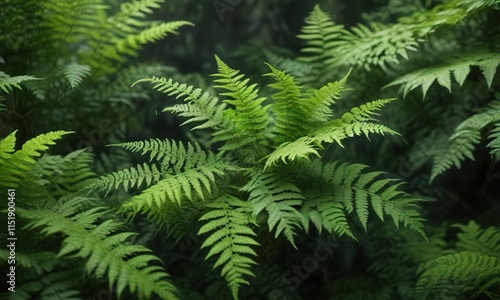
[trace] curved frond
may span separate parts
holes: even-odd
[[[410,91],[420,87],[422,90],[424,99],[428,90],[433,83],[437,81],[438,84],[446,88],[451,92],[451,78],[453,77],[461,87],[463,85],[471,70],[471,66],[477,66],[485,77],[488,85],[491,86],[495,74],[500,61],[500,53],[481,50],[482,51],[475,51],[452,60],[445,64],[422,69],[416,71],[405,75],[390,83],[385,87],[399,85],[405,97]]]
[[[334,165],[328,165],[324,167],[323,176],[332,187],[332,191],[330,205],[334,205],[335,202],[340,202],[347,213],[355,212],[366,231],[369,213],[368,207],[371,207],[380,220],[384,220],[384,215],[390,216],[398,228],[401,222],[405,226],[424,236],[422,220],[417,210],[418,206],[415,204],[421,201],[399,190],[402,183],[392,184],[393,179],[377,179],[383,173],[379,172],[374,172],[362,173],[366,166],[358,164],[344,164],[338,166]],[[341,207],[334,207],[334,211],[340,212]]]
[[[9,93],[15,88],[21,89],[20,83],[25,82],[23,81],[37,80],[41,80],[41,78],[37,78],[34,76],[28,75],[24,75],[14,76],[12,77],[5,73],[1,71],[0,72],[0,90],[2,90],[7,93]]]
[[[477,290],[476,294],[480,294],[491,288],[498,292],[488,292],[494,297],[500,295],[498,287],[500,283],[500,259],[498,258],[479,253],[465,251],[447,255],[437,258],[432,266],[428,267],[421,275],[417,283],[416,288],[417,295],[424,299],[440,291],[442,286],[440,284],[445,283],[452,284],[454,289],[458,289],[463,293],[470,293]]]
[[[176,82],[171,79],[152,77],[136,81],[133,85],[138,83],[145,82],[152,84],[154,89],[166,94],[178,98],[184,98],[185,104],[179,104],[166,108],[161,112],[171,112],[188,119],[182,125],[197,122],[201,123],[192,129],[204,129],[209,128],[214,130],[214,137],[223,132],[230,131],[234,126],[231,121],[224,117],[223,114],[226,107],[226,103],[221,103],[218,98],[210,96],[209,92],[203,92],[201,89]]]
[[[135,293],[141,298],[150,298],[152,294],[156,294],[163,299],[174,299],[176,291],[172,284],[168,281],[169,276],[162,267],[149,264],[160,259],[150,254],[151,250],[143,246],[137,245],[127,245],[124,241],[134,234],[129,232],[113,233],[123,225],[115,220],[109,219],[101,223],[97,222],[106,212],[104,208],[95,208],[76,214],[74,207],[81,201],[86,199],[74,198],[67,202],[64,206],[40,208],[26,210],[19,208],[18,212],[20,216],[31,221],[27,228],[35,228],[42,227],[41,232],[47,236],[62,232],[66,237],[58,255],[60,257],[72,256],[86,259],[85,267],[88,274],[93,274],[99,278],[104,277],[108,279],[110,286],[116,290],[119,297],[127,286],[131,293]]]
[[[494,101],[480,111],[472,115],[457,126],[454,131],[447,146],[435,155],[433,166],[431,173],[430,181],[433,181],[436,177],[452,167],[453,166],[460,168],[462,162],[467,158],[474,160],[473,151],[476,145],[480,143],[481,139],[481,130],[493,123],[500,121],[500,102],[496,98]]]
[[[36,163],[35,158],[41,155],[41,152],[48,150],[50,145],[54,145],[56,140],[61,139],[64,135],[72,133],[71,132],[61,131],[53,131],[36,137],[27,141],[20,150],[14,152],[15,140],[15,132],[12,133],[7,137],[1,141],[2,149],[0,153],[0,166],[2,169],[2,177],[0,180],[0,186],[17,187],[19,181],[26,177],[30,173],[28,172]]]

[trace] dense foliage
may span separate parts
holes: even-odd
[[[0,188],[2,192],[1,238],[16,248],[0,247],[0,265],[15,274],[2,281],[2,296],[12,299],[500,299],[500,167],[500,82],[497,70],[500,63],[500,0],[403,1],[399,0],[351,1],[352,10],[342,1],[242,1],[86,0],[72,1],[0,0]]]

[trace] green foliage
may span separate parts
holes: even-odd
[[[500,102],[495,99],[486,107],[466,119],[455,128],[454,132],[445,148],[436,154],[434,158],[434,163],[430,178],[431,182],[435,177],[444,172],[453,166],[460,168],[461,162],[468,158],[474,160],[473,151],[475,147],[481,140],[481,131],[484,131],[486,128],[500,120]],[[495,140],[488,146],[492,148],[490,152],[494,156],[495,150]],[[494,138],[495,131],[492,131],[492,137]],[[496,126],[494,130],[498,130]]]
[[[163,268],[150,263],[160,260],[155,256],[150,254],[151,250],[141,245],[130,244],[129,239],[135,233],[119,231],[123,228],[123,223],[113,217],[110,208],[93,204],[96,200],[85,195],[80,190],[94,181],[96,176],[90,169],[91,155],[81,150],[71,153],[64,157],[47,155],[39,156],[69,131],[57,131],[41,135],[26,142],[20,150],[15,150],[16,137],[14,132],[0,141],[0,164],[2,171],[0,186],[4,189],[16,188],[15,211],[9,210],[9,216],[15,215],[15,221],[19,231],[22,227],[24,237],[18,240],[16,247],[16,257],[18,264],[17,278],[18,286],[16,291],[27,298],[32,298],[39,294],[42,298],[61,297],[68,299],[78,299],[84,290],[80,283],[70,279],[75,277],[71,270],[75,270],[75,262],[84,261],[85,278],[89,276],[108,280],[110,288],[116,291],[120,298],[127,286],[130,293],[135,294],[142,299],[149,299],[153,293],[164,299],[174,299],[176,291]],[[29,276],[33,272],[44,279],[43,285],[29,283]],[[5,262],[10,253],[3,249],[0,255]],[[23,238],[28,238],[32,232],[34,236],[28,244],[22,242]],[[7,204],[3,204],[2,211],[7,211]],[[11,236],[18,236],[17,231],[12,231]],[[47,240],[51,240],[52,245],[47,245]]]
[[[456,243],[456,252],[439,257],[428,263],[421,266],[421,273],[416,287],[417,295],[423,299],[432,299],[433,295],[438,294],[443,288],[447,288],[446,282],[462,293],[468,294],[473,298],[484,295],[492,299],[497,298],[500,294],[500,262],[499,258],[500,242],[500,231],[496,228],[492,227],[485,229],[481,229],[475,222],[471,221],[468,225],[457,225],[463,232],[457,235],[458,239]]]
[[[408,92],[416,88],[421,87],[423,94],[424,99],[430,86],[436,81],[442,86],[446,88],[451,92],[452,82],[451,77],[453,77],[461,87],[471,72],[471,66],[477,66],[485,77],[488,87],[491,86],[498,66],[500,63],[500,54],[497,52],[493,52],[481,50],[477,50],[467,54],[463,54],[459,57],[450,61],[445,64],[422,69],[405,75],[392,82],[386,86],[401,85],[400,89],[406,97]]]
[[[10,92],[15,88],[21,89],[20,83],[25,81],[32,80],[38,80],[41,78],[37,78],[33,76],[27,75],[16,76],[12,77],[5,73],[0,71],[0,89],[4,91],[5,93],[9,93]]]
[[[125,241],[134,234],[129,232],[113,233],[123,225],[112,218],[96,225],[97,221],[107,213],[105,208],[96,207],[76,214],[74,208],[80,206],[79,202],[88,200],[84,198],[76,197],[68,201],[51,206],[27,210],[18,209],[19,216],[30,220],[26,229],[34,229],[42,227],[41,233],[47,236],[60,232],[66,236],[58,254],[58,258],[71,257],[76,257],[86,260],[85,267],[87,274],[95,274],[98,278],[106,276],[110,287],[116,291],[119,297],[127,286],[131,293],[136,293],[141,298],[150,298],[153,292],[163,299],[174,299],[175,288],[166,280],[168,276],[162,267],[147,265],[159,259],[153,255],[149,254],[152,250],[140,245],[127,245]]]
[[[19,128],[21,136],[32,137],[41,133],[41,129],[52,131],[62,128],[75,130],[77,134],[73,139],[86,145],[101,143],[94,132],[98,131],[102,133],[110,127],[108,120],[118,128],[108,129],[115,134],[106,136],[107,142],[116,141],[118,136],[123,136],[127,129],[124,113],[135,106],[135,96],[139,99],[149,99],[148,95],[142,92],[140,96],[131,92],[130,84],[140,78],[149,75],[154,68],[157,72],[160,67],[138,68],[134,63],[133,59],[145,45],[158,41],[169,35],[176,34],[181,27],[193,24],[186,21],[154,21],[150,20],[154,10],[159,8],[163,0],[136,0],[126,1],[118,7],[112,8],[109,0],[86,0],[63,2],[54,0],[44,1],[28,0],[9,0],[6,9],[0,12],[0,57],[5,57],[0,74],[0,90],[8,92],[23,85],[23,90],[5,96],[6,119],[12,120],[2,128],[2,132],[10,132]],[[24,120],[24,115],[41,113],[46,117]],[[77,129],[85,128],[87,132],[92,132],[92,139]],[[27,75],[10,76],[6,74],[31,74]]]
[[[121,211],[134,214],[146,213],[148,218],[156,222],[164,220],[169,234],[176,236],[183,235],[175,225],[176,219],[167,216],[169,212],[187,209],[186,203],[191,202],[195,211],[203,211],[200,221],[209,220],[198,232],[211,234],[202,246],[210,249],[207,257],[220,253],[214,267],[222,266],[222,273],[235,299],[242,284],[248,283],[244,276],[252,275],[250,268],[254,261],[248,257],[257,255],[249,246],[258,245],[252,237],[254,225],[263,226],[277,238],[283,236],[296,248],[295,239],[299,230],[308,228],[310,221],[332,233],[354,237],[347,217],[353,210],[367,230],[369,203],[382,221],[384,214],[392,217],[397,226],[400,222],[423,236],[422,219],[415,209],[418,200],[398,190],[401,184],[393,184],[391,179],[376,179],[378,172],[360,174],[362,166],[343,164],[337,168],[320,160],[309,161],[311,153],[319,156],[326,143],[331,144],[354,136],[374,134],[396,134],[396,132],[378,123],[374,117],[392,99],[371,101],[356,107],[335,119],[332,107],[344,89],[347,77],[317,89],[304,90],[292,76],[269,65],[271,73],[265,74],[276,81],[269,86],[279,91],[268,99],[259,96],[257,86],[216,57],[218,71],[213,82],[222,100],[199,89],[164,78],[151,77],[137,81],[151,83],[154,89],[185,101],[163,109],[188,119],[182,125],[190,125],[192,130],[209,129],[212,133],[207,147],[218,147],[218,155],[203,149],[197,144],[175,142],[168,140],[152,140],[118,144],[121,148],[149,156],[149,163],[102,176],[89,188],[108,192],[121,186],[126,189],[146,184],[147,188],[121,205]],[[320,181],[323,187],[312,191],[304,184],[310,180]],[[309,214],[304,214],[303,209],[309,209]],[[191,216],[188,222],[195,221]]]

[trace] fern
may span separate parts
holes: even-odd
[[[41,78],[37,78],[33,76],[29,75],[24,75],[16,76],[12,77],[5,73],[1,71],[0,72],[0,89],[7,93],[9,93],[15,88],[21,89],[20,83],[27,81],[34,80],[41,80]]]
[[[28,141],[22,146],[21,150],[15,151],[14,150],[16,140],[15,136],[16,132],[13,132],[8,136],[0,141],[0,165],[3,171],[2,178],[0,181],[0,186],[9,187],[17,187],[21,180],[27,177],[29,171],[36,162],[35,158],[41,155],[40,152],[48,150],[48,145],[54,145],[56,140],[60,139],[63,136],[71,132],[59,131],[40,135]]]
[[[238,299],[237,294],[241,284],[249,284],[242,276],[255,276],[249,269],[253,265],[257,263],[248,256],[258,256],[251,246],[259,245],[254,239],[255,234],[249,225],[256,222],[247,214],[249,203],[230,195],[224,195],[207,205],[211,210],[201,217],[199,221],[209,221],[199,229],[198,234],[213,232],[203,243],[202,248],[206,247],[210,247],[210,251],[207,255],[207,259],[214,255],[220,255],[213,268],[223,265],[221,275],[225,277],[231,290],[234,299]]]
[[[257,172],[252,175],[250,180],[246,185],[241,188],[242,191],[249,192],[249,200],[253,214],[255,218],[264,210],[267,214],[267,223],[270,232],[276,228],[275,238],[282,232],[290,242],[296,249],[294,238],[296,234],[296,228],[300,226],[301,216],[296,208],[302,205],[305,199],[298,188],[292,183],[281,178],[280,174],[273,172],[267,172],[263,173]]]
[[[368,137],[370,133],[373,133],[382,135],[387,134],[398,135],[398,133],[384,125],[376,123],[372,117],[379,109],[387,103],[393,101],[393,99],[381,99],[361,105],[360,107],[355,107],[349,112],[344,113],[341,118],[332,120],[328,122],[322,122],[313,129],[308,136],[299,138],[295,141],[282,143],[270,154],[266,158],[266,168],[273,166],[280,160],[284,162],[288,160],[292,161],[298,158],[307,158],[311,154],[319,156],[318,151],[322,149],[322,143],[331,143],[335,142],[343,147],[342,140],[351,137],[362,135]],[[322,119],[327,117],[320,117]]]
[[[216,58],[219,73],[212,75],[218,78],[214,80],[215,88],[223,91],[220,95],[228,97],[223,101],[233,107],[228,108],[224,111],[225,117],[233,119],[235,124],[232,134],[235,138],[226,140],[224,145],[220,150],[233,150],[237,148],[252,144],[257,152],[257,157],[262,157],[262,149],[267,139],[267,128],[269,124],[269,119],[267,111],[269,107],[260,105],[265,101],[264,97],[259,98],[256,84],[251,85],[247,85],[249,80],[240,75],[238,71],[231,68],[217,57]]]
[[[301,34],[297,36],[306,42],[306,46],[301,49],[301,52],[305,53],[305,56],[300,58],[300,61],[309,63],[313,68],[312,74],[306,78],[306,82],[312,82],[322,76],[327,76],[327,81],[329,76],[327,67],[324,62],[335,57],[331,50],[338,45],[338,39],[347,32],[345,30],[341,25],[335,25],[327,14],[321,10],[319,6],[315,5],[313,10],[305,20],[306,25],[302,29]]]
[[[450,138],[450,143],[434,157],[434,164],[431,173],[430,181],[433,181],[436,177],[452,167],[453,166],[460,168],[462,162],[467,158],[474,160],[473,151],[475,147],[481,140],[481,130],[482,130],[491,124],[500,120],[500,102],[495,99],[492,103],[475,114],[465,120],[455,128],[454,133]],[[495,150],[492,147],[492,152]]]
[[[500,159],[500,123],[496,123],[494,128],[489,136],[491,140],[491,142],[487,146],[491,149],[490,152],[493,155],[498,159]]]
[[[451,92],[452,76],[461,87],[467,78],[471,70],[471,66],[478,66],[486,80],[488,87],[492,85],[496,70],[500,62],[500,53],[482,50],[472,52],[450,61],[450,62],[439,66],[435,66],[418,70],[414,72],[407,74],[388,84],[386,87],[400,85],[400,89],[405,96],[412,90],[421,87],[424,99],[428,90],[433,83],[437,81],[438,84],[446,88]]]
[[[67,65],[64,69],[64,74],[71,86],[73,88],[77,87],[83,80],[86,77],[90,74],[90,67],[87,65],[82,65],[74,63]]]
[[[500,258],[500,230],[494,227],[490,227],[486,229],[482,229],[478,224],[471,220],[467,225],[457,224],[453,227],[459,228],[462,232],[457,235],[458,239],[456,246],[458,250],[463,251],[476,252],[495,257]]]
[[[179,104],[166,108],[161,112],[171,112],[189,119],[181,125],[185,125],[194,122],[204,122],[196,126],[191,130],[211,128],[215,130],[215,136],[221,132],[225,132],[231,130],[234,126],[231,121],[223,117],[223,113],[226,106],[224,103],[219,103],[217,98],[210,96],[208,92],[203,93],[201,89],[198,89],[188,85],[175,82],[171,79],[153,77],[142,79],[135,82],[133,86],[141,82],[146,82],[154,84],[153,88],[170,96],[183,97],[188,104]]]
[[[463,231],[458,234],[457,252],[439,257],[429,263],[424,264],[422,267],[423,271],[420,275],[416,288],[417,295],[424,299],[428,298],[441,290],[443,281],[451,284],[461,292],[471,295],[474,298],[482,294],[488,295],[491,298],[497,298],[500,294],[500,261],[498,256],[500,244],[500,236],[497,228],[491,227],[485,230],[480,228],[475,222],[471,221],[468,225],[455,225]]]
[[[171,201],[180,204],[183,199],[205,199],[206,193],[210,193],[217,176],[223,176],[225,171],[234,170],[235,168],[210,152],[203,151],[198,144],[193,145],[188,142],[186,147],[181,143],[170,142],[169,140],[150,140],[152,141],[115,144],[133,152],[150,153],[150,160],[156,159],[160,163],[159,167],[152,164],[145,164],[103,176],[88,188],[107,191],[122,185],[126,190],[131,187],[138,187],[143,183],[150,187],[128,201],[122,207],[124,211],[144,212],[153,211],[162,207],[165,201]]]
[[[362,173],[366,166],[358,164],[342,164],[338,166],[334,164],[332,165],[326,165],[323,170],[323,177],[332,185],[331,196],[335,201],[330,203],[339,202],[343,204],[340,208],[337,204],[333,206],[333,211],[338,213],[344,208],[346,213],[355,212],[366,232],[369,212],[367,208],[371,207],[377,216],[383,221],[385,215],[390,216],[397,227],[401,222],[405,226],[425,236],[423,230],[422,219],[416,210],[419,200],[399,190],[401,183],[391,185],[392,179],[375,179],[382,174],[379,172],[370,172],[363,174]],[[333,228],[324,228],[330,231],[348,232],[343,226],[336,230],[336,223]],[[328,205],[321,210],[323,215],[331,204],[323,202]],[[328,198],[323,198],[323,201],[328,201]]]
[[[175,288],[165,279],[169,277],[160,266],[147,266],[158,258],[147,253],[152,251],[140,245],[127,245],[123,242],[134,234],[126,232],[111,234],[123,225],[115,220],[110,219],[98,225],[95,224],[98,218],[102,217],[106,211],[102,208],[96,207],[78,214],[74,213],[73,206],[79,206],[79,202],[86,200],[76,197],[57,207],[46,207],[29,210],[18,209],[19,215],[31,221],[27,228],[35,229],[43,226],[42,233],[48,236],[57,233],[63,233],[66,237],[58,255],[61,259],[69,255],[86,259],[86,270],[88,274],[95,274],[98,278],[106,275],[111,288],[116,288],[119,298],[126,286],[133,293],[137,293],[140,298],[149,298],[154,293],[165,299],[175,298]]]
[[[394,99],[383,99],[365,103],[335,118],[333,106],[345,88],[347,76],[338,81],[329,83],[317,89],[304,89],[294,77],[268,64],[270,71],[267,75],[275,79],[270,87],[278,91],[268,99],[258,96],[257,86],[216,57],[218,72],[213,75],[215,86],[222,100],[190,85],[178,83],[172,79],[153,77],[137,80],[135,84],[144,82],[152,84],[153,88],[169,96],[183,99],[184,103],[175,104],[164,109],[185,118],[183,125],[192,125],[191,130],[210,130],[212,137],[208,145],[217,144],[218,154],[204,150],[197,144],[175,142],[168,140],[152,140],[118,144],[113,145],[147,156],[147,163],[103,176],[91,185],[91,189],[106,191],[120,187],[134,188],[146,183],[147,188],[121,205],[120,210],[132,215],[143,213],[154,222],[164,222],[168,234],[181,237],[199,214],[204,213],[199,221],[209,221],[199,229],[199,234],[212,233],[201,247],[210,247],[207,258],[220,253],[214,267],[223,266],[222,272],[235,299],[242,284],[247,283],[243,276],[252,274],[250,267],[255,262],[248,257],[257,255],[249,246],[256,245],[250,224],[260,224],[276,238],[282,235],[296,248],[295,239],[301,229],[308,230],[310,221],[320,230],[324,228],[331,233],[353,237],[347,215],[355,212],[366,231],[368,224],[368,211],[370,206],[382,220],[385,215],[392,217],[398,227],[400,223],[423,235],[422,220],[416,210],[417,200],[399,190],[400,184],[391,184],[391,179],[379,179],[380,172],[362,173],[364,166],[325,164],[318,159],[309,161],[312,154],[320,157],[326,144],[338,143],[347,138],[361,135],[398,133],[375,120],[379,110]],[[308,181],[321,182],[319,189],[313,189],[303,184]]]

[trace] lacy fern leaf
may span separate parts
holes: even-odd
[[[412,90],[421,87],[424,99],[428,90],[433,83],[437,81],[438,84],[446,88],[451,92],[451,78],[454,77],[459,85],[462,86],[471,70],[471,66],[478,66],[486,80],[488,87],[492,85],[493,79],[497,68],[500,63],[500,53],[487,51],[482,50],[463,55],[445,64],[422,69],[416,71],[405,75],[390,83],[385,87],[400,85],[400,89],[405,96]]]
[[[225,140],[225,144],[220,150],[233,150],[251,144],[257,154],[256,157],[262,157],[264,153],[262,148],[266,143],[268,135],[267,133],[269,122],[268,110],[269,106],[262,106],[262,103],[267,99],[263,97],[258,97],[258,91],[256,84],[248,85],[249,79],[245,79],[238,71],[231,68],[216,56],[218,68],[218,73],[212,75],[218,79],[214,79],[215,88],[224,91],[220,94],[228,99],[223,101],[232,108],[226,108],[223,117],[233,119],[235,127],[231,130],[234,138]]]
[[[499,160],[500,160],[500,123],[496,123],[494,128],[489,136],[491,140],[491,142],[487,146],[491,149],[490,152],[493,155]]]
[[[435,155],[433,167],[431,173],[430,181],[433,181],[436,177],[452,167],[453,166],[460,168],[462,161],[468,158],[474,160],[473,151],[476,145],[480,143],[481,139],[481,130],[494,123],[500,121],[500,102],[496,98],[487,106],[478,112],[466,119],[455,128],[454,133],[450,138],[450,141],[445,148],[440,151]],[[491,151],[495,151],[493,147]]]
[[[11,76],[1,71],[0,72],[0,90],[2,90],[7,93],[9,93],[15,88],[21,89],[20,83],[25,82],[23,81],[37,80],[41,80],[41,78],[36,78],[35,76],[27,75]]]
[[[384,221],[384,215],[390,216],[397,227],[401,223],[405,226],[419,233],[425,237],[423,230],[422,219],[416,210],[419,200],[399,190],[401,183],[391,185],[392,179],[374,179],[381,175],[381,172],[374,172],[362,173],[366,166],[358,164],[342,164],[338,166],[334,165],[325,167],[324,175],[333,186],[333,195],[334,202],[340,202],[348,214],[355,211],[365,230],[367,229],[367,224],[369,212],[367,208],[371,206],[373,210],[380,219]]]
[[[183,199],[204,199],[206,193],[210,193],[212,186],[216,180],[216,176],[223,176],[227,170],[235,170],[235,167],[225,162],[210,151],[203,151],[198,144],[186,143],[187,145],[166,140],[152,139],[154,140],[117,144],[113,146],[119,146],[133,152],[150,153],[150,160],[157,160],[160,165],[148,164],[139,165],[135,168],[126,169],[103,176],[88,188],[108,191],[121,185],[126,189],[130,187],[139,186],[143,183],[150,187],[124,204],[121,209],[126,210],[150,212],[162,207],[164,201],[171,201],[180,204]]]
[[[41,152],[48,150],[50,145],[54,145],[56,140],[61,139],[64,135],[72,133],[71,132],[61,131],[53,131],[36,137],[27,141],[20,150],[14,151],[16,138],[15,137],[16,132],[13,132],[0,142],[1,149],[0,152],[0,166],[2,169],[2,177],[0,180],[0,186],[9,187],[17,187],[19,183],[22,179],[26,178],[30,170],[36,162],[35,158],[41,155]]]
[[[86,65],[83,65],[75,63],[71,63],[64,68],[64,74],[71,86],[73,88],[77,87],[83,80],[86,77],[90,74],[90,66]]]
[[[149,299],[153,293],[164,299],[174,299],[176,291],[172,284],[168,281],[168,275],[161,266],[147,265],[159,259],[148,253],[152,251],[141,245],[127,245],[123,242],[134,234],[129,232],[111,234],[123,225],[118,221],[109,219],[97,225],[96,221],[106,213],[105,209],[97,207],[77,214],[74,213],[74,206],[80,206],[79,202],[87,199],[77,198],[70,199],[66,204],[55,207],[47,207],[29,210],[19,209],[19,214],[23,217],[30,220],[28,227],[32,229],[42,227],[42,232],[46,235],[52,235],[59,232],[66,236],[58,257],[74,256],[86,259],[86,270],[88,274],[94,274],[98,277],[106,276],[112,288],[116,288],[119,298],[127,286],[132,293],[137,293],[140,298]]]
[[[184,84],[177,83],[171,79],[152,77],[136,81],[133,85],[143,82],[153,84],[153,88],[170,96],[174,96],[177,98],[183,98],[187,104],[179,104],[166,108],[161,112],[171,112],[177,114],[182,117],[189,118],[181,125],[185,125],[194,122],[202,122],[202,124],[196,126],[192,129],[205,129],[209,128],[215,130],[214,137],[223,132],[231,131],[234,126],[230,120],[223,117],[223,113],[226,107],[226,103],[220,103],[216,97],[212,97],[208,92],[204,92],[200,89]]]
[[[267,222],[270,232],[276,228],[275,238],[282,233],[296,249],[294,237],[296,234],[296,228],[300,228],[301,220],[302,216],[296,208],[303,204],[304,198],[300,190],[294,184],[283,179],[281,175],[275,172],[254,172],[250,181],[240,189],[249,193],[249,200],[253,214],[255,218],[264,210],[267,214]]]
[[[227,194],[206,205],[209,210],[199,220],[208,222],[200,228],[198,234],[211,233],[201,247],[210,247],[210,251],[207,255],[207,259],[215,255],[219,255],[214,267],[222,266],[221,274],[226,280],[231,290],[234,299],[238,299],[238,291],[241,285],[249,283],[242,277],[247,276],[254,276],[250,269],[256,262],[248,256],[255,256],[258,254],[250,247],[258,245],[254,238],[255,234],[250,225],[256,222],[248,213],[249,207],[249,203]]]

